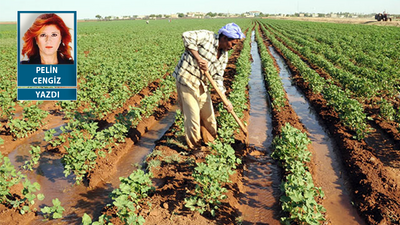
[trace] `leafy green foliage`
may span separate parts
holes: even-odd
[[[57,197],[56,199],[52,199],[53,206],[50,207],[46,206],[45,207],[41,209],[41,211],[44,215],[45,218],[56,219],[62,218],[62,215],[65,210],[61,205],[61,203]]]
[[[40,157],[40,146],[32,146],[31,144],[31,150],[29,151],[31,155],[31,159],[27,161],[25,161],[25,165],[24,163],[23,168],[31,171],[33,170],[33,166],[37,164],[38,164]]]
[[[381,99],[378,103],[381,117],[389,121],[394,121],[396,118],[396,111],[390,103],[385,99]]]
[[[121,177],[120,179],[121,183],[118,189],[113,190],[111,197],[114,201],[113,200],[113,205],[117,207],[118,211],[117,212],[118,217],[124,222],[128,224],[143,224],[145,221],[143,217],[137,214],[137,212],[140,208],[140,204],[144,198],[147,198],[149,192],[154,191],[154,187],[152,187],[151,174],[145,174],[145,172],[139,169],[126,178]]]
[[[50,129],[45,132],[45,136],[44,140],[50,144],[54,147],[58,146],[66,142],[66,140],[65,135],[54,136],[54,135],[56,132],[56,130],[54,129]],[[65,132],[65,130],[62,126],[60,129]]]
[[[44,194],[33,194],[40,190],[40,185],[36,182],[32,184],[27,178],[27,177],[20,172],[16,172],[15,168],[11,163],[8,157],[4,157],[0,152],[0,204],[8,205],[19,210],[21,214],[24,214],[31,211],[32,207],[35,203],[36,199],[40,201],[44,199]],[[15,196],[10,193],[10,188],[21,182],[23,183],[23,188],[21,192],[21,196]],[[33,210],[36,211],[35,207]]]
[[[23,175],[19,172],[16,172],[15,168],[14,167],[11,163],[9,158],[4,156],[3,156],[0,151],[0,203],[3,204],[8,203],[9,201],[8,197],[11,197],[9,192],[10,188],[11,187],[20,182],[22,178],[21,175]]]
[[[92,222],[92,218],[88,215],[85,212],[82,218],[82,225],[113,225],[109,220],[110,218],[104,215],[104,214],[99,217],[99,221]]]
[[[307,146],[311,143],[306,134],[291,126],[287,123],[282,129],[279,137],[274,137],[273,144],[274,151],[272,155],[274,159],[280,160],[285,171],[289,173],[285,178],[286,180],[281,187],[285,194],[281,196],[282,208],[285,211],[289,213],[289,217],[282,217],[282,222],[285,224],[299,223],[297,224],[319,224],[325,220],[323,213],[326,211],[323,206],[318,204],[315,198],[324,197],[324,195],[321,189],[314,186],[311,174],[306,167],[305,163],[310,161],[311,153],[307,150]]]
[[[332,106],[334,110],[338,113],[340,118],[344,125],[348,127],[356,133],[355,138],[360,140],[366,137],[369,132],[369,127],[367,123],[367,117],[361,103],[351,97],[351,92],[346,89],[345,91],[331,82],[331,80],[326,80],[322,77],[314,70],[312,69],[297,55],[276,38],[277,34],[268,30],[263,26],[262,27],[263,32],[273,44],[289,59],[291,64],[295,66],[299,71],[304,79],[309,85],[314,93],[321,93],[327,101],[327,104]],[[286,41],[291,42],[285,39]]]
[[[7,124],[8,128],[9,126],[10,131],[15,138],[23,138],[27,136],[31,133],[38,129],[40,126],[44,125],[43,119],[47,117],[48,113],[47,111],[42,110],[38,107],[39,101],[37,103],[28,107],[24,108],[23,117],[22,119],[18,119],[10,118],[8,123]]]
[[[272,106],[279,111],[285,106],[285,102],[287,101],[285,96],[285,92],[283,88],[283,84],[277,70],[274,65],[274,61],[270,55],[258,31],[258,25],[255,29],[256,33],[256,38],[258,45],[261,59],[265,75],[265,79],[267,83],[268,92],[272,99]]]

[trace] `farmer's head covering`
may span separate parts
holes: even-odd
[[[245,38],[245,36],[242,32],[240,28],[237,24],[233,23],[229,23],[223,27],[218,31],[218,34],[222,34],[228,37],[228,38],[239,39]]]

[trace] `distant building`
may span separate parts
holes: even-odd
[[[332,13],[327,15],[329,16],[327,17],[336,18],[339,16],[335,13]]]
[[[170,18],[178,18],[179,17],[178,14],[172,14],[171,13]]]
[[[249,11],[248,14],[254,16],[252,17],[258,16],[262,13],[259,11]]]
[[[200,12],[188,12],[187,15],[187,17],[194,18],[204,18],[205,14],[206,13]]]

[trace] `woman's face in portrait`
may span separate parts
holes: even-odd
[[[36,41],[41,55],[48,55],[48,56],[56,54],[58,49],[61,42],[61,33],[57,26],[53,25],[49,25],[45,26],[41,33],[37,36]]]

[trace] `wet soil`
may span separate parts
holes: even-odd
[[[106,203],[108,194],[98,199],[93,199],[89,196],[102,196],[98,193],[111,192],[111,185],[104,182],[116,173],[116,164],[126,153],[132,149],[134,144],[140,139],[142,135],[146,132],[176,104],[176,93],[173,93],[167,101],[161,102],[159,106],[149,118],[142,120],[136,128],[130,130],[124,143],[112,146],[112,153],[105,158],[98,157],[95,169],[89,173],[82,186],[80,192],[77,192],[75,197],[73,197],[74,201],[69,201],[66,203],[62,203],[66,210],[70,215],[63,218],[67,225],[74,221],[78,224],[80,219],[77,215],[82,216],[83,212],[88,209],[93,204],[97,204],[98,214]],[[15,162],[20,166],[29,157],[28,152],[31,144],[41,145],[42,149],[46,149],[47,144],[43,141],[44,135],[44,131],[48,129],[62,126],[66,121],[62,120],[62,115],[54,104],[54,102],[46,102],[39,107],[52,113],[45,119],[51,121],[26,138],[15,140],[5,138],[5,143],[2,147],[6,146],[9,157],[15,158]],[[29,179],[33,182],[37,182],[45,184],[47,179],[52,182],[57,179],[61,178],[57,185],[62,192],[71,192],[74,181],[71,176],[64,178],[60,160],[62,151],[55,151],[50,148],[51,151],[42,153],[41,166],[36,175],[33,173],[28,174]],[[115,114],[124,112],[128,110],[130,106],[135,106],[139,103],[141,99],[150,94],[159,86],[160,80],[157,80],[151,83],[138,94],[134,96],[125,103],[124,107],[118,109],[111,113],[102,120],[98,121],[100,126],[106,127],[113,123]],[[14,209],[2,206],[0,209],[0,215],[4,217],[4,221],[13,221],[13,218],[19,218],[18,221],[22,224],[32,223],[31,221],[41,221],[42,217],[31,213],[24,215],[17,215],[20,213]],[[41,204],[51,205],[52,193],[45,193],[46,198]],[[55,163],[58,163],[61,170],[56,170],[50,166]],[[81,211],[68,210],[68,205],[72,208],[80,208]],[[77,201],[81,202],[81,206],[77,205],[70,205]],[[39,178],[47,172],[46,179]],[[15,189],[17,195],[21,192]],[[73,193],[69,193],[69,197],[73,196]]]
[[[352,138],[353,134],[345,127],[341,123],[338,116],[330,106],[328,106],[326,101],[321,94],[314,94],[295,67],[286,58],[285,60],[291,71],[296,85],[300,87],[311,104],[316,110],[325,123],[334,139],[338,143],[342,159],[351,182],[350,182],[353,192],[353,201],[359,212],[368,224],[398,224],[400,220],[400,194],[399,190],[400,180],[394,169],[386,166],[381,160],[374,155],[375,149],[364,141],[357,141]],[[278,52],[282,55],[278,48]]]
[[[315,110],[310,106],[301,92],[291,81],[291,77],[290,70],[275,50],[270,45],[269,49],[280,69],[280,75],[282,79],[283,85],[288,95],[289,101],[291,105],[298,114],[300,119],[307,129],[310,138],[312,142],[313,155],[314,171],[313,177],[316,186],[321,187],[324,192],[325,196],[321,204],[327,209],[326,217],[330,224],[364,224],[363,220],[361,219],[356,210],[351,204],[347,177],[342,172],[344,169],[340,159],[336,144],[326,131],[324,126],[320,122]]]
[[[281,172],[276,161],[270,157],[271,153],[272,133],[272,118],[268,95],[264,83],[264,77],[262,71],[261,61],[257,44],[254,40],[254,31],[252,32],[251,53],[252,61],[249,85],[250,119],[247,128],[249,131],[249,149],[244,158],[243,166],[242,185],[240,189],[239,210],[242,224],[255,224],[259,223],[274,224],[280,224],[280,207],[279,198],[281,195],[280,187],[281,179]]]

